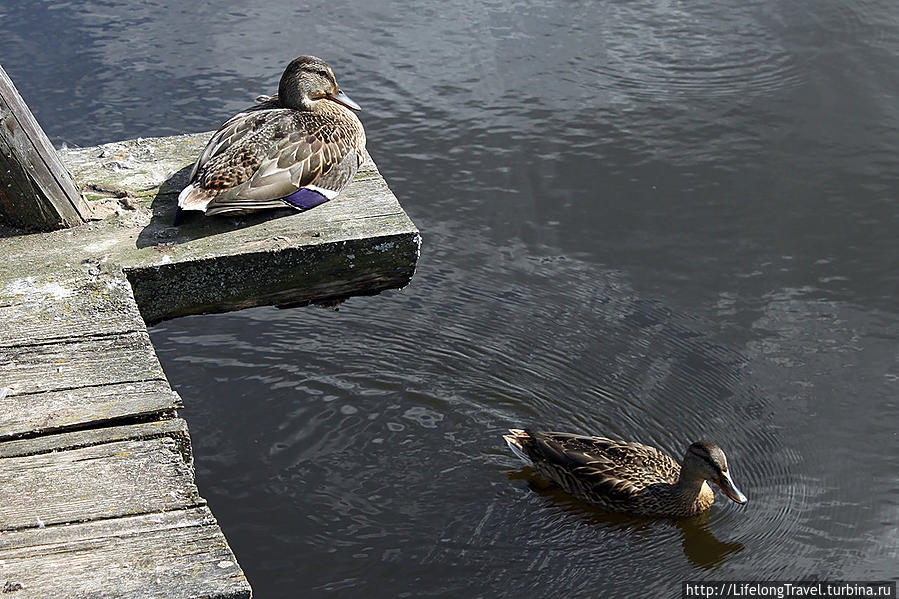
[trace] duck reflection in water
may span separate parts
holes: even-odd
[[[708,509],[714,501],[714,494],[706,481],[714,482],[734,503],[745,504],[748,499],[735,485],[730,475],[725,454],[717,445],[708,441],[699,441],[688,446],[682,465],[658,449],[641,444],[580,435],[511,429],[504,438],[513,452],[540,475],[542,484],[525,474],[519,476],[526,479],[533,490],[562,502],[567,510],[585,511],[602,524],[623,528],[642,530],[657,524],[650,516],[670,518],[680,531],[685,555],[694,566],[705,569],[718,568],[729,557],[745,549],[740,542],[721,542],[710,532]]]
[[[531,491],[549,501],[553,507],[559,508],[571,516],[586,518],[589,524],[601,528],[615,530],[637,537],[641,543],[653,544],[670,540],[669,530],[673,527],[678,529],[684,555],[693,567],[705,570],[716,570],[726,563],[729,559],[746,549],[742,543],[734,541],[723,541],[717,538],[710,528],[711,516],[708,511],[695,516],[671,520],[610,511],[582,501],[564,491],[556,485],[536,476],[531,468],[526,467],[508,472],[509,480],[525,482]]]

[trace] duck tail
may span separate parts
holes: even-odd
[[[503,436],[509,447],[517,457],[527,464],[532,464],[533,462],[527,454],[522,443],[523,440],[530,439],[530,435],[524,430],[520,429],[509,429],[509,434]]]
[[[215,196],[206,190],[197,187],[192,183],[184,188],[180,193],[178,199],[178,205],[176,209],[176,214],[173,223],[174,226],[180,226],[185,220],[189,211],[193,211],[206,212],[207,206]]]
[[[208,204],[214,199],[217,194],[208,190],[198,187],[191,183],[184,188],[180,193],[178,199],[178,206],[180,210],[195,210],[205,212]]]

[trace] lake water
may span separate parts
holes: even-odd
[[[420,265],[410,287],[348,301],[337,309],[261,309],[168,321],[150,331],[165,369],[182,398],[194,445],[198,481],[259,597],[552,597],[679,596],[682,580],[896,579],[899,548],[899,5],[893,0],[557,1],[331,2],[132,2],[6,2],[0,6],[0,60],[56,145],[90,145],[124,138],[212,130],[260,93],[272,93],[286,61],[302,53],[316,54],[331,62],[345,91],[362,105],[371,154],[424,237]],[[501,442],[503,429],[520,425],[598,434],[657,445],[679,458],[691,440],[712,438],[726,450],[734,478],[751,501],[741,508],[722,497],[705,516],[680,522],[613,516],[580,504],[534,478]]]

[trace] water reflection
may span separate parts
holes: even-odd
[[[690,518],[666,519],[645,517],[607,511],[573,497],[540,477],[528,466],[507,473],[508,479],[514,482],[525,483],[528,489],[546,500],[546,507],[563,511],[594,526],[600,531],[607,531],[611,534],[630,535],[639,540],[637,547],[631,550],[654,553],[656,544],[671,544],[675,539],[675,528],[679,533],[683,554],[693,567],[704,570],[718,570],[730,558],[744,550],[746,546],[737,541],[722,541],[712,531],[712,521],[709,511]],[[660,562],[656,567],[663,569],[667,566]],[[728,509],[713,505],[713,510]],[[716,496],[716,504],[721,498]]]
[[[708,514],[702,514],[692,518],[679,520],[675,524],[681,531],[684,553],[694,567],[706,570],[716,570],[722,567],[728,559],[744,550],[745,546],[737,541],[721,541],[711,532]]]

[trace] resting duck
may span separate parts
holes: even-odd
[[[538,473],[577,497],[606,509],[643,515],[679,518],[696,515],[710,507],[714,501],[714,494],[706,481],[712,481],[734,502],[744,504],[748,499],[735,485],[729,473],[726,457],[717,445],[708,441],[697,441],[687,448],[682,466],[659,449],[638,443],[612,440],[606,438],[565,433],[511,429],[504,438],[514,453],[528,464],[532,464]]]
[[[189,183],[179,195],[176,223],[181,220],[184,211],[199,211],[211,215],[226,213],[233,214],[262,209],[291,207],[303,211],[335,198],[352,179],[363,160],[366,137],[362,124],[353,112],[362,108],[340,90],[331,68],[320,58],[301,55],[289,64],[281,77],[278,93],[228,120],[212,137],[194,165]]]

